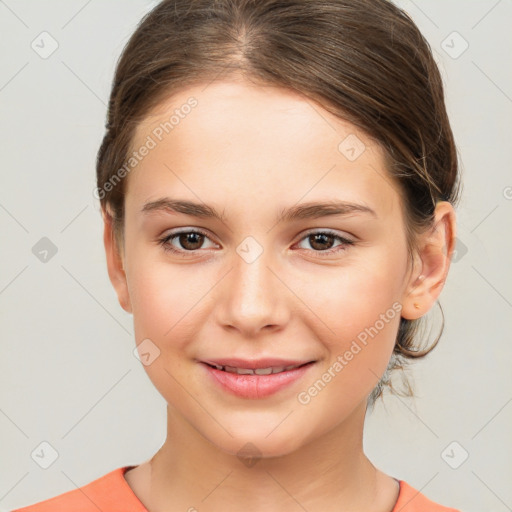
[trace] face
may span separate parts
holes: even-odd
[[[356,127],[331,115],[314,102],[288,90],[231,81],[190,88],[173,96],[139,126],[132,148],[152,147],[127,177],[123,265],[124,273],[114,281],[122,306],[133,313],[136,343],[145,348],[148,375],[175,415],[221,449],[234,454],[249,441],[265,456],[286,454],[340,427],[366,404],[366,399],[383,374],[393,350],[403,302],[409,289],[407,246],[399,192],[385,171],[382,149]],[[279,371],[272,375],[234,375],[259,367],[261,372]],[[161,128],[175,114],[173,130]],[[285,367],[301,364],[302,368],[279,372]],[[192,96],[196,102],[192,108],[183,108]],[[214,369],[207,362],[233,368]],[[196,203],[202,210],[183,203]]]

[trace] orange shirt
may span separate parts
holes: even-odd
[[[69,491],[57,496],[26,507],[16,509],[10,512],[96,512],[100,511],[105,512],[149,512],[136,496],[124,478],[124,472],[136,466],[125,466],[116,469],[97,479],[77,489]],[[454,509],[442,506],[431,501],[404,481],[398,479],[400,486],[399,496],[392,512],[460,512]]]

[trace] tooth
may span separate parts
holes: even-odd
[[[252,369],[238,368],[237,371],[237,373],[243,375],[247,375],[254,374],[254,372]]]
[[[263,368],[255,369],[255,373],[258,375],[268,375],[272,373],[272,369],[271,367],[269,368]]]
[[[218,370],[222,370],[231,373],[235,373],[241,375],[267,375],[280,373],[284,371],[288,371],[294,369],[298,367],[298,365],[292,365],[284,367],[273,367],[254,369],[244,368],[240,368],[228,366],[223,366],[215,364],[211,365]]]

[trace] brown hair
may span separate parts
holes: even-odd
[[[442,200],[457,204],[460,188],[456,148],[445,105],[442,79],[428,43],[406,13],[387,0],[164,0],[143,18],[127,43],[117,63],[109,104],[105,135],[97,156],[97,196],[104,212],[112,218],[116,240],[121,251],[123,246],[124,202],[125,180],[119,178],[119,172],[129,157],[135,128],[150,112],[173,93],[187,87],[238,74],[255,83],[290,88],[321,104],[325,109],[357,126],[384,149],[389,175],[399,186],[406,225],[409,254],[412,260],[416,235],[432,225],[436,202]],[[372,406],[386,384],[394,391],[390,378],[391,369],[403,369],[406,361],[425,356],[436,346],[444,327],[444,321],[437,339],[427,348],[416,342],[421,321],[401,318],[394,351],[385,374],[370,396],[368,404]],[[405,395],[413,395],[409,385]]]

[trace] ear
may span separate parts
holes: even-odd
[[[114,234],[112,218],[109,213],[102,209],[102,215],[104,223],[104,243],[106,254],[108,273],[111,282],[117,294],[119,302],[122,308],[129,313],[132,313],[132,310],[124,267],[123,257],[120,250],[117,245]]]
[[[443,289],[446,280],[455,246],[456,226],[455,212],[451,204],[446,201],[441,201],[436,204],[434,215],[435,219],[433,227],[425,233],[421,235],[418,241],[418,250],[413,271],[410,280],[402,298],[402,318],[413,320],[425,315],[434,304]]]

